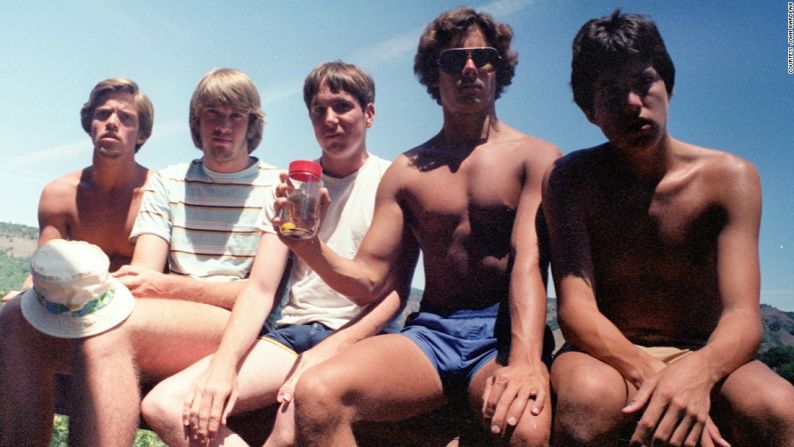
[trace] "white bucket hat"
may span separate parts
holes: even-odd
[[[109,259],[99,247],[85,242],[56,239],[48,242],[34,252],[31,261],[33,287],[22,294],[21,309],[24,316],[33,327],[48,335],[63,338],[81,338],[107,331],[125,320],[133,310],[135,299],[126,287],[108,273]]]

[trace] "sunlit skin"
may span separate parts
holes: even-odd
[[[354,260],[341,258],[316,241],[284,241],[334,288],[364,306],[388,284],[387,272],[415,267],[418,246],[423,254],[426,281],[423,299],[423,310],[440,314],[466,309],[482,309],[510,297],[512,343],[507,364],[491,360],[478,370],[465,392],[473,412],[480,416],[486,430],[500,436],[512,436],[513,442],[546,445],[551,407],[548,397],[548,373],[541,361],[546,296],[540,273],[535,221],[543,172],[560,153],[553,145],[517,131],[495,117],[496,72],[478,68],[470,58],[457,74],[439,71],[439,88],[444,120],[441,132],[397,158],[380,182],[373,222]],[[439,374],[416,343],[402,335],[384,335],[363,340],[343,353],[306,373],[296,389],[298,441],[306,445],[353,445],[351,419],[394,420],[415,416],[444,404],[445,396]],[[447,48],[478,48],[491,46],[478,26],[472,26],[455,37]],[[340,417],[327,418],[340,412]]]
[[[726,152],[696,146],[671,137],[667,130],[669,96],[664,82],[650,64],[635,60],[601,73],[594,82],[594,107],[586,116],[603,131],[609,143],[572,153],[557,162],[545,181],[543,206],[551,237],[553,271],[559,300],[558,317],[567,341],[578,349],[558,356],[552,367],[552,382],[558,397],[554,445],[615,445],[623,428],[630,428],[631,445],[726,445],[725,433],[740,445],[788,445],[792,434],[781,430],[765,438],[753,431],[773,421],[792,420],[792,410],[778,411],[780,401],[794,399],[793,388],[753,358],[760,340],[758,239],[761,205],[760,179],[752,164]],[[689,348],[692,352],[668,364],[634,345]],[[750,404],[746,391],[751,388],[755,391]]]
[[[344,91],[333,92],[324,81],[310,104],[309,113],[315,136],[322,149],[322,164],[325,173],[336,177],[343,177],[358,170],[366,160],[366,130],[371,127],[374,121],[375,111],[374,106],[371,102],[362,108],[356,98]]]
[[[204,162],[207,167],[218,172],[238,172],[251,165],[253,159],[249,156],[247,138],[249,115],[242,111],[228,106],[205,107],[199,114],[200,133],[204,155]]]
[[[92,119],[90,136],[94,145],[95,155],[102,157],[115,158],[123,156],[133,157],[136,145],[144,143],[145,139],[139,135],[139,121],[132,93],[120,92],[107,94],[105,101],[99,106],[95,108]]]

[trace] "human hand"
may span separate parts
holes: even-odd
[[[130,265],[124,265],[111,275],[128,288],[133,295],[138,298],[145,297],[159,298],[168,297],[165,288],[166,275],[160,272],[155,271],[145,267]]]
[[[548,370],[541,364],[528,365],[508,365],[500,368],[487,380],[483,398],[482,418],[484,423],[490,427],[490,431],[495,434],[504,433],[507,426],[515,426],[528,409],[532,416],[539,416],[545,404],[549,382]]]
[[[633,414],[642,411],[642,416],[630,440],[632,446],[649,445],[699,445],[709,447],[716,445],[729,446],[709,416],[710,406],[710,394],[714,384],[709,379],[708,365],[704,359],[694,353],[682,358],[675,363],[644,379],[639,387],[638,391],[626,407],[622,410],[624,414]]]
[[[215,437],[219,430],[221,425],[226,425],[227,418],[237,401],[239,395],[238,390],[237,374],[234,368],[218,367],[212,363],[194,382],[190,393],[183,406],[183,424],[186,428],[190,438],[204,442]]]
[[[292,248],[296,245],[303,239],[312,239],[316,238],[316,233],[313,237],[307,238],[301,238],[297,239],[283,236],[281,229],[282,222],[281,217],[281,211],[289,205],[288,195],[295,189],[288,181],[288,174],[283,171],[280,174],[280,182],[276,189],[276,199],[274,203],[275,216],[272,220],[272,224],[280,238],[288,247]],[[327,188],[323,187],[320,191],[319,214],[319,221],[318,225],[320,225],[330,202],[330,197],[328,193]],[[313,221],[315,217],[310,218]]]
[[[298,356],[291,369],[286,380],[280,388],[277,397],[278,402],[284,404],[290,403],[294,397],[294,390],[298,381],[304,372],[311,368],[323,362],[334,355],[337,351],[326,346],[327,344],[321,343],[316,346],[302,353]]]

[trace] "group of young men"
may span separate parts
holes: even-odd
[[[245,441],[225,424],[228,415],[279,404],[267,445],[355,445],[352,425],[358,421],[394,421],[422,415],[462,395],[494,440],[517,445],[616,445],[621,438],[637,445],[794,445],[794,388],[753,357],[760,341],[758,236],[761,204],[760,182],[755,167],[734,155],[681,142],[667,132],[668,109],[676,72],[654,23],[647,17],[620,13],[586,22],[574,40],[571,82],[575,102],[609,141],[565,156],[554,145],[515,130],[496,117],[495,102],[512,79],[517,59],[509,26],[463,6],[443,13],[428,25],[419,42],[413,70],[444,112],[441,132],[389,163],[368,152],[365,133],[375,120],[375,86],[370,76],[354,66],[335,61],[318,66],[305,78],[304,98],[318,144],[325,185],[324,219],[316,237],[299,241],[279,236],[277,211],[284,203],[283,173],[250,155],[262,139],[264,122],[258,92],[250,78],[236,69],[214,69],[201,79],[190,102],[190,130],[202,158],[153,173],[135,162],[135,154],[152,133],[153,106],[132,81],[115,78],[98,83],[80,114],[94,145],[92,166],[49,183],[39,201],[40,245],[57,238],[95,243],[110,257],[112,274],[137,297],[133,312],[119,326],[86,338],[61,338],[43,334],[26,320],[21,301],[33,295],[11,296],[0,312],[0,445],[44,445],[50,442],[55,373],[71,374],[74,381],[70,441],[73,445],[131,445],[141,415],[168,445],[244,445]],[[551,340],[545,327],[547,266],[550,258],[559,304],[559,320],[567,343],[551,362]],[[391,323],[404,304],[420,250],[427,280],[420,308],[396,334]],[[282,307],[280,288],[291,251],[295,254],[286,281],[288,297]],[[281,315],[273,327],[262,330],[264,320],[277,307]],[[141,400],[139,383],[158,384]]]

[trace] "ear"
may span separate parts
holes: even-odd
[[[364,113],[366,121],[366,127],[369,128],[373,125],[375,116],[375,108],[373,103],[368,103],[366,107],[364,109]]]

